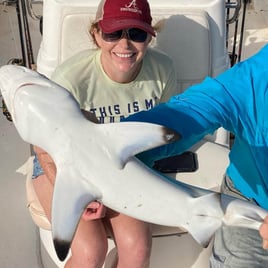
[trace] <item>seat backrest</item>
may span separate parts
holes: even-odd
[[[168,54],[173,60],[177,71],[178,87],[178,92],[182,92],[186,88],[191,85],[199,82],[204,79],[208,75],[212,76],[211,36],[209,22],[209,18],[207,12],[199,10],[179,10],[180,14],[171,15],[163,20],[164,25],[163,28],[158,34],[152,45]]]
[[[191,85],[200,82],[207,76],[215,76],[229,67],[229,60],[225,45],[225,2],[221,0],[165,0],[149,0],[152,12],[153,24],[160,21],[163,22],[163,27],[152,42],[151,46],[166,52],[173,60],[176,68],[178,80],[178,94],[186,88]],[[74,54],[84,49],[95,48],[88,31],[90,22],[94,20],[97,7],[100,0],[43,0],[43,36],[37,59],[37,70],[47,76],[50,77],[56,66]],[[219,129],[214,135],[209,137],[209,139],[228,146],[229,141],[227,132]]]

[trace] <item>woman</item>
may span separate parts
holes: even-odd
[[[90,33],[98,49],[94,51],[84,51],[74,56],[57,68],[52,77],[53,80],[69,90],[80,104],[81,109],[87,114],[92,113],[96,116],[100,123],[109,123],[116,122],[132,113],[149,109],[161,102],[167,101],[170,96],[175,94],[176,84],[175,72],[172,62],[166,55],[148,48],[150,42],[156,31],[151,25],[151,19],[149,4],[144,0],[107,0],[100,2],[96,16],[96,20],[91,24]],[[124,268],[140,268],[149,266],[151,247],[151,230],[149,224],[105,208],[99,202],[92,202],[86,209],[81,219],[71,246],[72,255],[66,264],[65,268],[102,267],[107,253],[107,231],[114,238],[118,255],[113,267]],[[43,151],[39,148],[34,148],[44,172],[35,173],[33,182],[36,192],[49,220],[50,220],[52,195],[56,169],[52,159]],[[39,166],[36,160],[35,169]]]

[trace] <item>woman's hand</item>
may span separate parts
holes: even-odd
[[[106,210],[105,206],[101,203],[97,201],[94,201],[90,203],[85,210],[82,216],[82,219],[86,221],[98,219],[103,218],[105,215]]]
[[[263,224],[261,226],[259,231],[261,236],[263,240],[263,247],[264,249],[268,249],[268,216],[266,216],[266,218],[264,220]]]

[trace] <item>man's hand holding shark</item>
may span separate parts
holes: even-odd
[[[22,67],[9,65],[0,68],[0,86],[2,94],[13,119],[14,124],[23,140],[39,147],[49,153],[53,159],[57,168],[57,173],[52,208],[52,230],[55,248],[59,259],[64,260],[67,254],[80,218],[90,202],[97,201],[114,210],[145,221],[168,226],[178,226],[186,229],[202,246],[207,246],[215,231],[223,224],[259,229],[261,226],[261,233],[264,239],[268,239],[268,224],[267,211],[251,203],[225,195],[187,185],[164,176],[150,169],[133,156],[138,153],[177,140],[180,136],[173,131],[161,126],[152,124],[132,122],[101,125],[90,122],[83,116],[77,103],[68,91],[49,80],[32,71]],[[98,207],[89,206],[87,211],[91,214],[102,209]],[[79,129],[78,133],[72,129]]]
[[[260,234],[263,240],[263,248],[268,250],[268,216],[266,216],[263,223],[260,228]]]

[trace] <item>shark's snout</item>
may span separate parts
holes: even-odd
[[[5,102],[9,110],[13,110],[12,105],[13,107],[13,103],[14,97],[18,89],[25,83],[24,81],[27,77],[29,72],[33,72],[32,71],[27,69],[27,68],[21,66],[11,65],[5,65],[0,68],[0,89]]]

